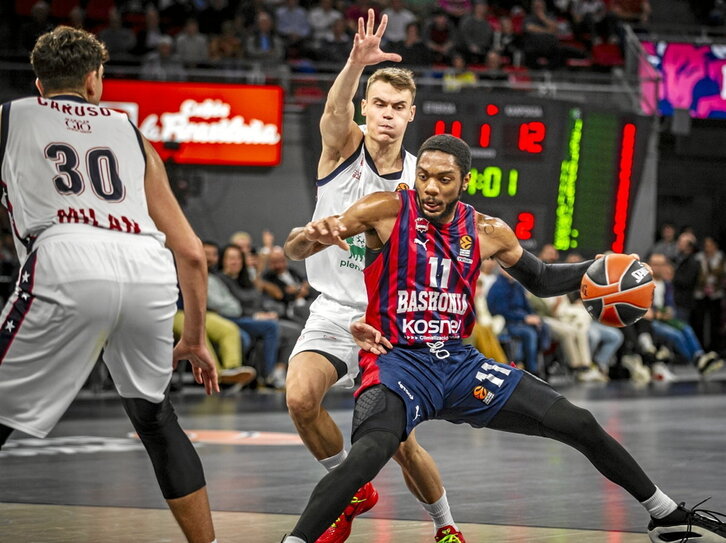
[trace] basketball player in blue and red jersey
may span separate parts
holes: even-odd
[[[378,29],[374,28],[375,13],[369,9],[367,23],[360,19],[349,58],[329,91],[320,124],[322,150],[318,165],[317,197],[313,220],[342,212],[360,198],[377,191],[392,191],[413,186],[416,157],[403,148],[403,139],[407,126],[414,119],[416,86],[411,71],[395,67],[376,70],[368,79],[360,109],[366,121],[363,127],[355,123],[353,102],[365,67],[385,61],[401,61],[401,56],[382,52],[379,44],[386,28],[387,16],[383,16]],[[290,415],[303,441],[310,451],[327,470],[332,470],[344,460],[346,452],[342,433],[322,404],[325,394],[334,385],[351,388],[358,373],[358,349],[348,326],[364,314],[367,302],[363,277],[365,239],[363,235],[350,236],[346,250],[334,248],[306,259],[307,276],[311,284],[320,294],[310,308],[310,315],[291,355],[286,382],[286,399]],[[439,471],[433,459],[412,434],[393,457],[401,466],[406,484],[434,522],[434,541],[465,541],[453,519]],[[379,496],[371,484],[365,484],[317,543],[342,543],[349,537],[353,518],[373,507]],[[301,227],[291,232],[285,244],[285,251],[290,258],[302,259],[308,242]]]
[[[546,264],[522,248],[511,229],[499,219],[480,214],[459,199],[468,182],[471,165],[470,149],[462,140],[448,135],[437,135],[424,142],[417,155],[415,190],[396,193],[376,193],[363,198],[343,213],[308,223],[305,229],[310,254],[331,245],[345,246],[343,237],[365,232],[367,249],[366,284],[369,302],[364,319],[350,326],[361,349],[362,384],[356,395],[351,450],[343,463],[319,482],[293,532],[282,541],[286,543],[312,543],[341,511],[359,487],[374,478],[416,426],[426,420],[437,419],[558,440],[580,450],[603,475],[629,492],[650,514],[649,534],[653,543],[692,538],[702,541],[726,543],[726,527],[717,518],[679,505],[657,488],[627,451],[600,426],[590,412],[575,406],[543,381],[522,370],[493,361],[460,340],[471,332],[475,320],[473,296],[480,264],[484,258],[495,258],[510,274],[538,296],[551,296],[577,290],[589,262],[570,264]]]
[[[42,438],[55,426],[93,369],[101,351],[125,409],[151,459],[161,491],[188,541],[196,543],[216,542],[201,461],[178,421],[167,392],[175,360],[189,359],[196,379],[209,392],[218,391],[216,367],[205,345],[206,263],[202,246],[172,194],[161,158],[125,115],[100,106],[107,49],[93,35],[82,30],[62,26],[39,37],[30,56],[40,96],[5,102],[0,109],[0,172],[2,201],[9,213],[21,267],[17,285],[0,316],[0,448],[14,429]],[[174,347],[172,329],[178,295],[177,279],[185,300],[185,320],[180,342]]]

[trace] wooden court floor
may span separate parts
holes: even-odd
[[[0,453],[0,542],[26,543],[177,542],[184,541],[161,497],[142,444],[135,439],[114,392],[96,394],[82,393],[47,440],[39,440],[15,433]],[[647,514],[628,494],[599,475],[580,453],[556,442],[433,421],[419,427],[418,439],[439,463],[454,516],[470,543],[510,542],[605,543],[646,543]],[[192,436],[203,462],[219,542],[277,543],[292,527],[323,471],[301,444],[288,417],[282,392],[255,393],[250,391],[207,398],[190,388],[172,396],[182,425]],[[575,403],[591,410],[601,424],[632,453],[656,483],[676,500],[692,504],[710,496],[707,508],[726,511],[726,370],[704,382],[686,367],[678,382],[637,387],[625,382],[582,386],[566,381],[554,385]],[[397,465],[390,463],[374,481],[382,498],[374,509],[355,521],[350,543],[433,543],[432,523],[406,489]],[[352,400],[349,392],[334,391],[325,402],[346,437],[350,430]]]

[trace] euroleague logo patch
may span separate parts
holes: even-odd
[[[456,261],[462,262],[470,265],[473,261],[471,258],[471,250],[473,246],[473,238],[469,235],[465,235],[460,238],[459,242],[460,250]]]
[[[493,392],[489,391],[483,386],[479,385],[473,389],[473,396],[487,405],[489,405],[493,399],[495,395]]]
[[[410,189],[410,187],[405,183],[399,183],[396,188],[395,191],[405,191]]]

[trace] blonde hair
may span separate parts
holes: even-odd
[[[399,91],[406,90],[410,91],[412,96],[412,104],[415,99],[416,93],[416,85],[414,79],[414,75],[412,71],[407,69],[395,67],[388,67],[376,70],[369,78],[366,85],[365,97],[368,98],[368,93],[371,86],[374,82],[381,81],[387,83]]]

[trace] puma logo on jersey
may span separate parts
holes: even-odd
[[[415,244],[418,244],[424,247],[425,250],[426,248],[426,244],[431,240],[427,239],[424,241],[421,240],[417,238],[415,238],[414,241]]]
[[[647,269],[643,267],[636,270],[631,273],[631,275],[636,281],[636,283],[640,283],[649,273]]]

